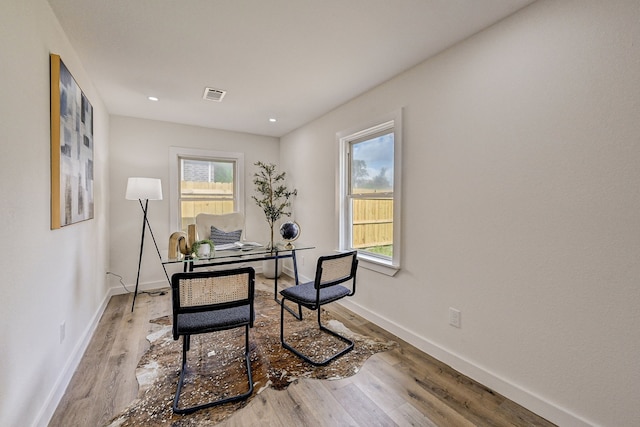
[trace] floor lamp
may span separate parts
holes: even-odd
[[[127,184],[126,195],[126,200],[138,200],[142,209],[143,213],[142,232],[141,237],[139,259],[136,283],[132,306],[132,312],[133,312],[138,291],[141,265],[142,260],[146,226],[148,225],[149,231],[151,235],[160,259],[161,257],[156,241],[147,218],[148,214],[148,204],[149,200],[162,200],[162,188],[160,179],[152,178],[130,177]]]

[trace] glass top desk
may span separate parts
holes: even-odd
[[[183,264],[183,272],[191,272],[197,269],[209,267],[268,260],[274,260],[292,258],[295,284],[298,285],[298,276],[296,254],[297,251],[314,249],[314,246],[298,246],[290,248],[283,246],[277,246],[273,250],[263,247],[253,248],[248,250],[244,249],[214,250],[209,257],[205,258],[189,257],[182,255],[181,257],[172,259],[163,259],[162,263],[168,278],[165,266],[173,264]],[[274,299],[280,303],[280,301],[277,296],[278,290],[278,262],[274,262]]]

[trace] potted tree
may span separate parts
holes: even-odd
[[[298,194],[296,189],[291,190],[284,184],[286,172],[277,172],[274,164],[259,161],[254,164],[258,167],[258,171],[254,175],[254,180],[255,190],[257,194],[252,196],[258,207],[262,209],[270,229],[270,239],[267,247],[272,250],[275,249],[274,240],[274,227],[278,220],[284,216],[290,217],[291,213],[289,209],[291,205],[290,199]],[[273,268],[269,268],[266,264],[263,264],[263,274],[268,277]]]

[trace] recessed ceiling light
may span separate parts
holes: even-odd
[[[269,122],[272,122],[273,123],[277,121],[277,119],[275,118],[269,118]]]
[[[149,95],[148,100],[153,101],[157,101],[160,99],[154,96],[150,96]]]

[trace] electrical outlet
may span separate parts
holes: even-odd
[[[59,328],[59,332],[60,344],[62,344],[65,338],[66,334],[66,322],[63,321],[60,325]]]
[[[457,328],[461,328],[461,314],[460,310],[450,307],[449,310],[449,324]]]
[[[305,260],[304,256],[301,256],[300,259],[301,262],[301,266],[304,266],[305,262]]]

